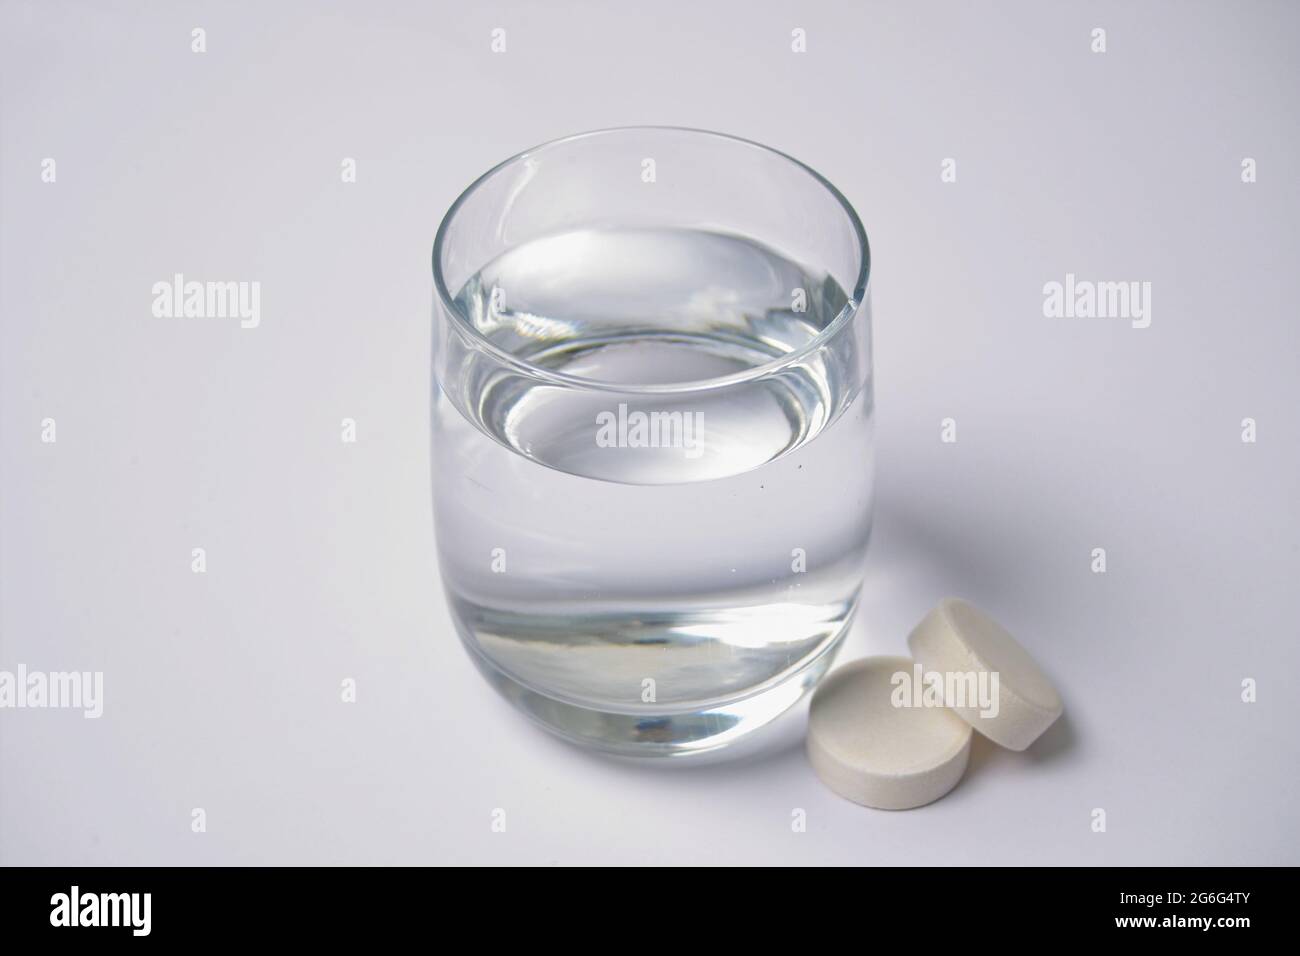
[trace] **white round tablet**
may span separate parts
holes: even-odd
[[[919,695],[910,694],[915,662],[905,657],[871,657],[837,668],[820,684],[811,701],[807,745],[810,762],[823,782],[840,795],[859,804],[882,809],[909,809],[930,803],[950,791],[962,777],[968,761],[972,728],[943,706],[925,706]],[[909,694],[895,694],[908,681]]]
[[[1024,750],[1060,716],[1064,707],[1055,687],[1025,650],[1000,624],[966,601],[947,597],[919,623],[908,639],[910,649],[928,676],[937,672],[936,686],[942,683],[944,703],[977,730],[1000,745],[1013,750]]]

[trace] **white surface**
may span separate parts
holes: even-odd
[[[1004,627],[968,602],[946,597],[922,619],[908,636],[908,648],[927,673],[940,676],[935,686],[943,691],[945,704],[980,733],[1002,746],[1022,752],[1050,728],[1062,713],[1063,704],[1052,682],[1026,650]]]
[[[944,796],[959,782],[968,763],[973,728],[946,707],[896,706],[892,698],[897,674],[911,675],[915,661],[904,656],[873,656],[838,667],[822,681],[810,701],[807,734],[807,751],[810,764],[830,789],[855,803],[878,809],[903,810],[922,807]]]
[[[0,25],[0,441],[3,445],[0,668],[103,670],[106,711],[98,721],[67,711],[0,711],[0,858],[9,863],[417,862],[638,863],[1300,863],[1296,759],[1300,749],[1300,588],[1295,265],[1300,248],[1298,8],[1286,3],[894,4],[460,4],[5,4]],[[1036,637],[1035,656],[1059,682],[1067,714],[1026,754],[1006,753],[977,737],[964,783],[939,803],[907,814],[868,813],[825,790],[806,763],[799,712],[767,753],[699,769],[613,763],[542,736],[492,694],[455,641],[435,582],[427,460],[430,246],[438,219],[459,190],[495,161],[562,133],[627,123],[671,123],[730,131],[787,150],[827,175],[859,209],[872,242],[879,439],[878,517],[861,617],[842,659],[904,652],[907,631],[942,594],[958,593]],[[263,282],[261,326],[151,316],[151,283],[173,275]],[[1152,282],[1152,323],[1044,318],[1042,287],[1065,276]],[[508,53],[489,53],[490,30],[507,27]],[[40,183],[41,158],[57,158],[57,184]],[[191,548],[207,548],[207,574],[190,573]],[[357,419],[358,443],[340,443],[341,418]],[[39,442],[42,418],[57,419],[57,445]],[[1258,159],[1258,183],[1239,181],[1244,156]],[[789,52],[793,27],[807,29],[808,53]],[[190,53],[190,29],[202,25],[209,52]],[[342,158],[357,158],[358,182],[340,183]],[[1088,51],[1097,25],[1108,29],[1108,53]],[[943,158],[957,158],[958,182],[939,181]],[[1241,443],[1242,418],[1258,420],[1258,442]],[[340,703],[340,681],[357,680],[357,703]],[[959,441],[940,443],[940,420],[952,417]],[[207,810],[207,833],[191,832],[192,808]],[[1107,549],[1107,573],[1090,571],[1096,547]],[[1245,678],[1257,680],[1257,703],[1242,703]]]

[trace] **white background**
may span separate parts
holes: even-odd
[[[0,669],[104,671],[105,712],[97,721],[71,711],[0,711],[0,859],[7,863],[1300,863],[1298,809],[1300,341],[1295,291],[1300,10],[1285,3],[517,3],[3,3],[0,24],[0,239],[2,507]],[[482,683],[453,634],[436,581],[428,470],[430,247],[442,211],[475,175],[524,147],[580,130],[644,122],[713,128],[771,144],[823,171],[858,207],[873,245],[879,498],[864,607],[842,659],[904,651],[906,631],[945,593],[980,603],[1018,634],[1062,688],[1067,716],[1027,754],[978,745],[966,780],[940,803],[904,814],[863,810],[824,790],[806,763],[797,711],[746,758],[696,767],[617,762],[578,751],[531,728]],[[151,285],[178,272],[195,279],[262,282],[262,325],[153,317]],[[1043,317],[1042,286],[1065,277],[1152,282],[1152,323]],[[1241,183],[1242,157],[1258,160],[1258,183]],[[942,418],[957,420],[957,444],[938,441]],[[340,442],[342,418],[358,420],[357,444]],[[207,29],[207,53],[191,53],[191,28]],[[207,549],[207,574],[190,572],[193,547]],[[489,52],[492,28],[507,29],[507,52]],[[1258,420],[1258,443],[1241,442],[1242,418]],[[939,181],[943,158],[957,159],[958,182]],[[808,53],[790,52],[793,28],[807,30]],[[358,182],[340,182],[343,158],[357,159]],[[1107,549],[1108,572],[1091,573],[1094,547]],[[357,680],[357,703],[339,702],[345,677]],[[1096,26],[1107,29],[1107,53],[1089,51]],[[1241,702],[1242,679],[1258,681],[1258,702]],[[57,420],[57,443],[40,442],[45,417]],[[194,807],[207,811],[207,833],[190,831]],[[493,808],[506,810],[507,832],[490,832]],[[57,160],[57,182],[40,181],[45,157]],[[807,811],[807,833],[791,832],[795,807]],[[1107,832],[1092,832],[1092,809],[1106,809]]]

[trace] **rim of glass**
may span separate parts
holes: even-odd
[[[432,251],[432,268],[436,290],[442,306],[471,338],[476,346],[523,375],[561,387],[635,394],[659,394],[699,391],[724,387],[767,377],[804,359],[840,331],[856,314],[866,298],[870,276],[870,251],[866,232],[856,211],[839,189],[809,165],[775,148],[741,137],[704,129],[666,125],[635,125],[603,128],[564,136],[526,149],[494,165],[466,187],[448,208],[437,229]],[[498,172],[523,160],[575,141],[616,133],[631,132],[677,132],[719,139],[762,151],[793,165],[808,175],[834,198],[847,217],[860,247],[858,273],[848,300],[833,320],[797,349],[764,363],[720,377],[663,384],[623,384],[592,379],[543,368],[500,347],[479,331],[457,305],[446,284],[441,265],[441,255],[450,224],[471,195]]]

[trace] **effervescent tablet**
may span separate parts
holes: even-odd
[[[1005,748],[1021,751],[1038,738],[1062,713],[1063,703],[1053,684],[1024,649],[999,623],[966,601],[947,597],[919,623],[908,638],[910,650],[927,675],[942,691],[944,703],[971,726]]]
[[[970,753],[971,727],[944,706],[927,706],[921,695],[898,693],[913,680],[915,662],[905,657],[869,657],[838,668],[825,679],[814,694],[810,708],[807,750],[812,766],[824,783],[841,796],[860,804],[881,809],[909,809],[932,802],[952,790],[964,773]]]

